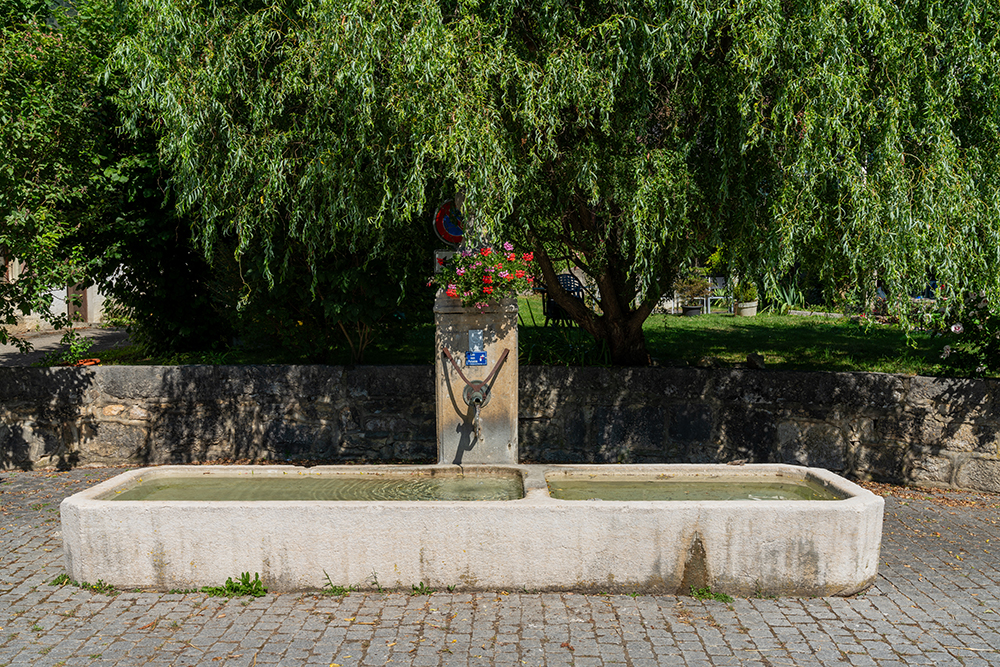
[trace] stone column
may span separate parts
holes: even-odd
[[[481,311],[473,307],[462,307],[460,300],[447,297],[441,292],[437,297],[434,307],[436,329],[435,344],[435,371],[437,439],[439,462],[443,464],[516,464],[518,460],[518,335],[517,330],[518,312],[516,299],[507,299],[489,305]],[[488,385],[488,399],[480,409],[480,437],[476,436],[474,405],[467,404],[464,396],[467,385],[445,353],[446,348],[469,382],[482,382],[493,372],[505,350],[509,351]],[[467,353],[473,347],[479,347],[476,333],[470,346],[470,331],[481,332],[482,348],[486,357],[485,366],[467,365]]]

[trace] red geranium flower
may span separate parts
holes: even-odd
[[[529,252],[531,253],[524,253],[522,256],[524,260],[529,262],[533,260],[533,252]]]
[[[484,276],[483,278],[483,282],[488,284],[492,284],[493,280],[491,276]]]
[[[480,250],[481,256],[485,257],[489,256],[492,251],[492,249],[488,247],[485,247]]]
[[[485,294],[492,294],[493,292],[493,287],[488,285],[483,288],[484,295]]]
[[[517,270],[516,273],[516,277],[518,278],[522,278],[525,276],[525,272],[522,270]]]
[[[515,261],[516,259],[516,254],[512,252],[507,255],[507,260],[510,261]]]

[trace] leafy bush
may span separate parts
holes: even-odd
[[[1000,316],[993,312],[985,296],[981,294],[971,296],[958,308],[950,312],[937,312],[928,316],[928,320],[936,332],[941,335],[945,343],[942,348],[941,357],[945,364],[971,375],[982,375],[1000,371]]]

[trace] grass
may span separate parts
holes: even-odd
[[[858,371],[930,375],[954,375],[954,371],[940,363],[941,342],[920,331],[908,338],[899,326],[877,325],[867,328],[849,319],[762,313],[754,317],[737,317],[723,313],[688,318],[666,314],[652,314],[644,326],[648,352],[655,362],[665,366],[697,365],[703,357],[714,357],[728,365],[745,363],[748,353],[761,354],[770,370]],[[519,357],[523,365],[609,365],[608,353],[579,327],[544,326],[541,297],[520,298]],[[178,353],[152,357],[143,355],[136,345],[100,353],[103,365],[143,365],[319,363],[317,359],[295,356],[277,346],[260,350]],[[429,319],[378,334],[366,353],[364,363],[374,365],[421,365],[433,363],[434,325]],[[346,344],[326,357],[325,363],[346,364],[351,360]]]
[[[829,318],[818,316],[777,315],[767,313],[748,318],[722,314],[704,315],[692,318],[664,315],[652,315],[645,328],[650,355],[669,366],[681,363],[696,364],[702,357],[715,357],[728,364],[745,362],[748,354],[755,353],[762,355],[768,368],[784,370],[858,371],[934,375],[947,375],[950,369],[940,364],[940,345],[927,334],[918,332],[908,339],[901,327],[878,325],[867,328],[847,318]]]

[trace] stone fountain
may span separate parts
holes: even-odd
[[[440,296],[436,303],[436,406],[439,464],[430,466],[170,466],[133,470],[66,499],[60,507],[67,573],[76,581],[102,581],[120,588],[184,589],[218,584],[243,572],[258,573],[273,590],[316,589],[328,581],[338,585],[428,586],[467,589],[501,589],[687,592],[692,585],[733,594],[849,595],[867,588],[876,578],[881,537],[883,499],[826,470],[783,465],[522,465],[518,459],[518,414],[517,305],[506,301],[480,310],[461,307],[455,300]],[[465,495],[470,484],[499,481],[514,491],[484,500]],[[386,495],[394,488],[435,488],[440,483],[445,495]],[[212,481],[240,486],[237,498],[218,500]],[[761,483],[807,490],[787,497],[759,492]],[[284,489],[276,500],[259,490],[276,485]],[[362,485],[374,495],[351,495]],[[167,493],[176,485],[183,490],[179,496]],[[699,487],[723,490],[702,495]],[[571,489],[585,489],[577,501]]]

